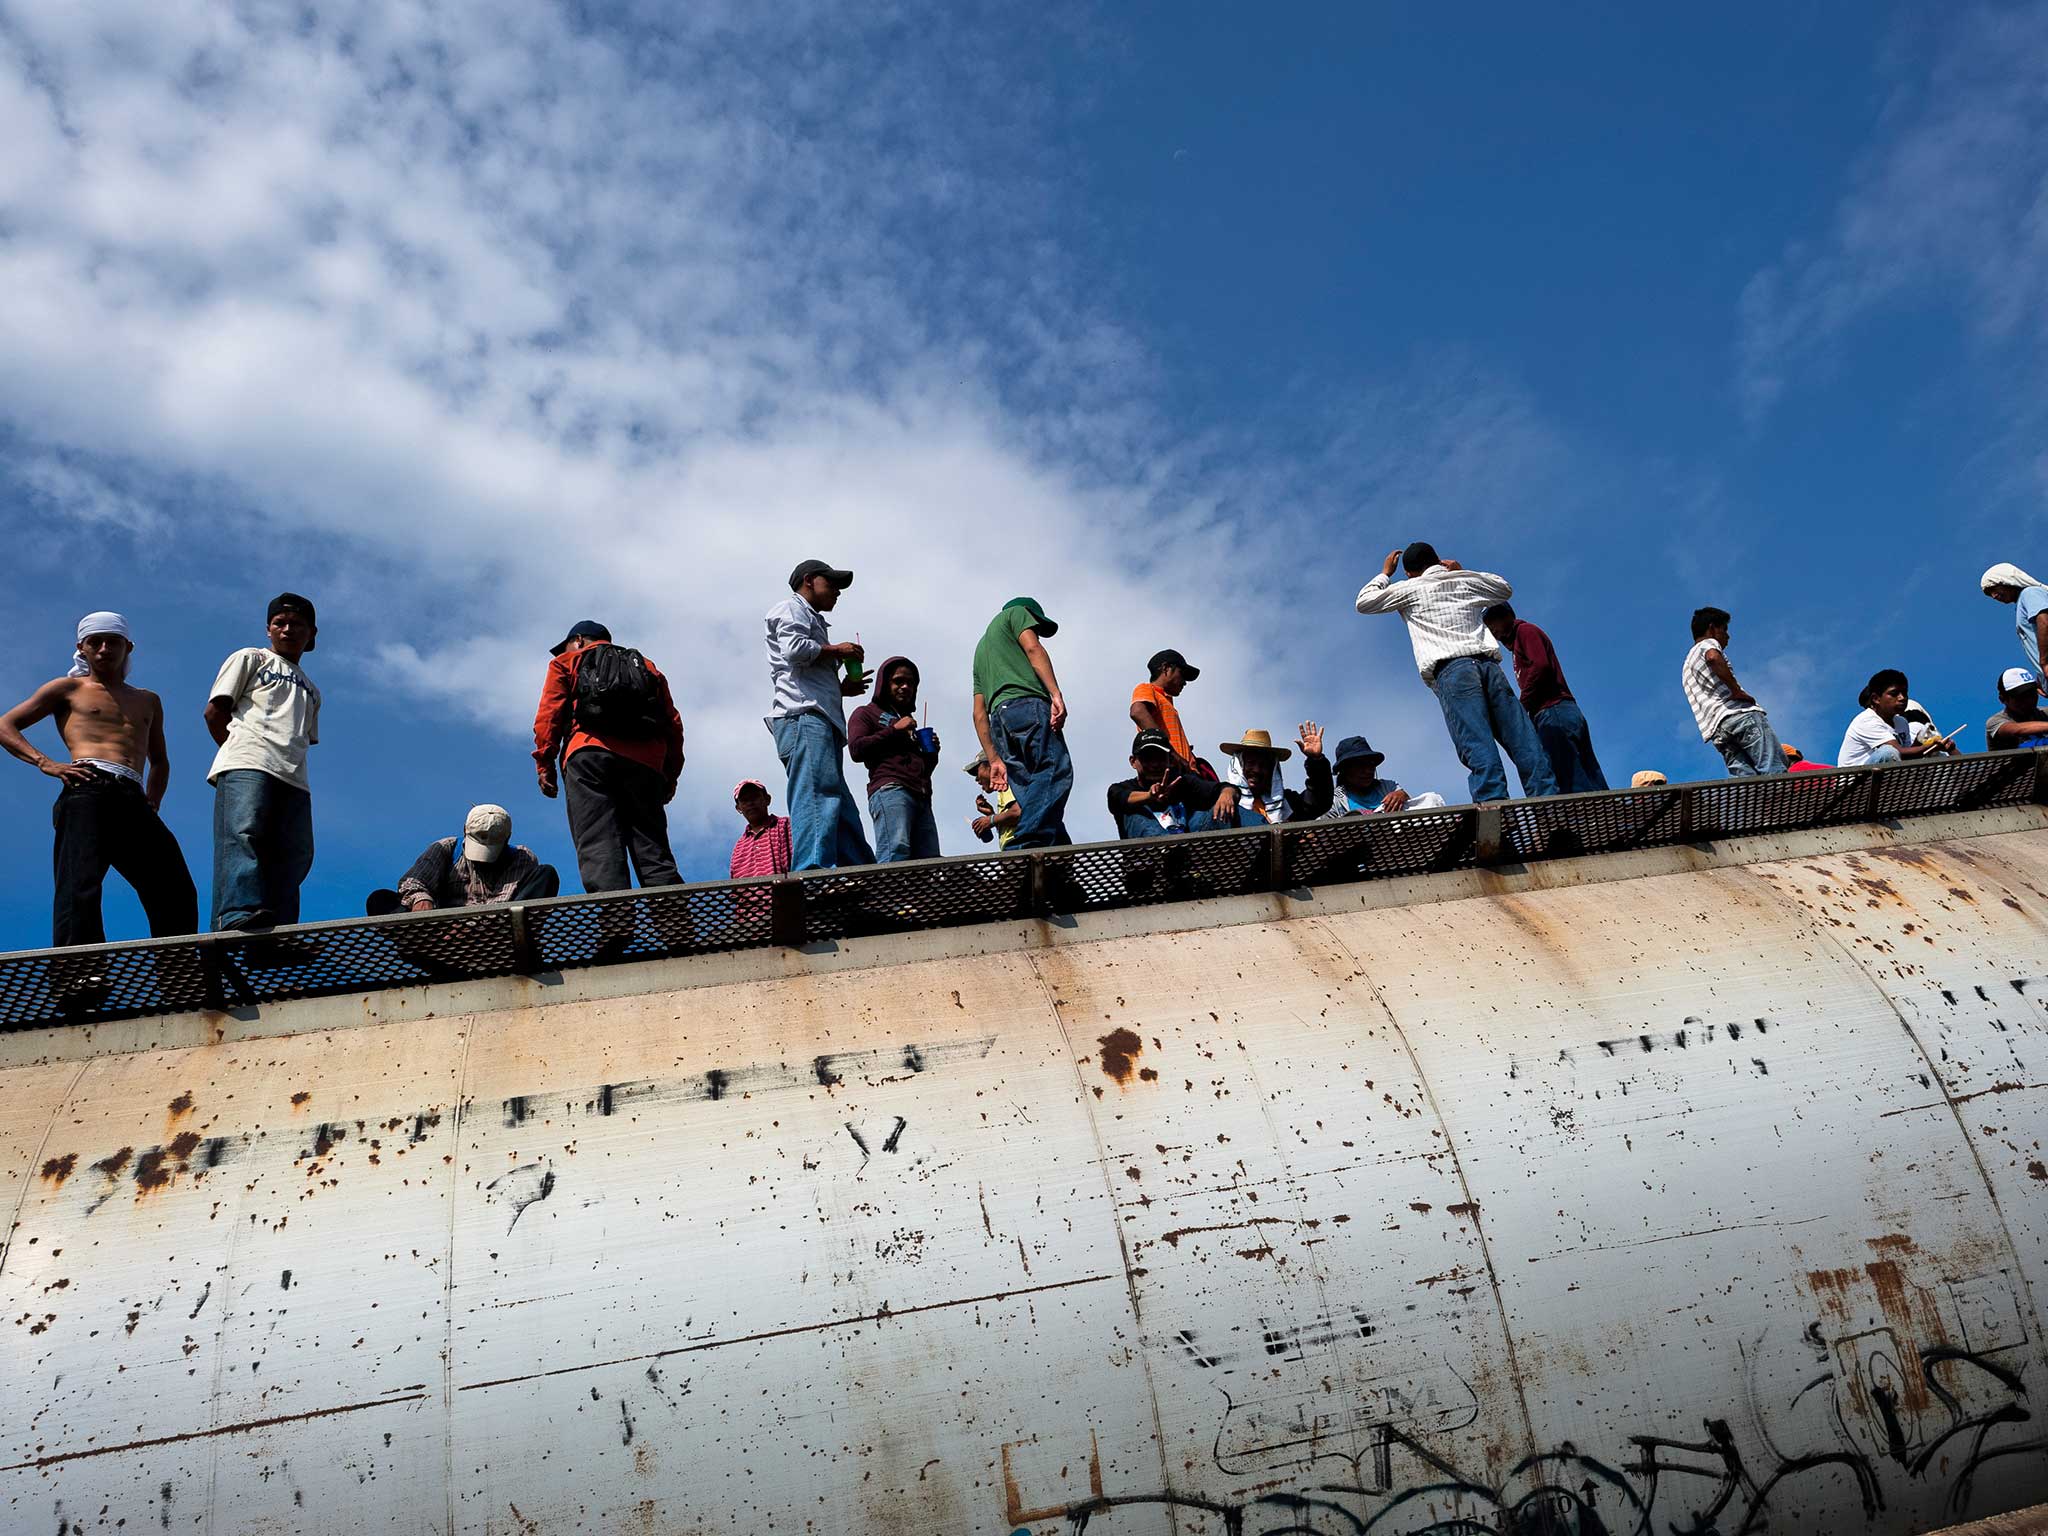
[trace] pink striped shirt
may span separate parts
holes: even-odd
[[[760,828],[747,827],[735,843],[730,860],[730,878],[737,879],[776,875],[790,870],[792,862],[792,847],[790,823],[787,817],[771,815]]]

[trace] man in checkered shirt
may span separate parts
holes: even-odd
[[[1396,612],[1405,620],[1419,674],[1436,695],[1461,763],[1466,767],[1473,802],[1508,799],[1506,776],[1496,742],[1512,757],[1527,796],[1552,796],[1559,792],[1542,743],[1501,662],[1498,646],[1482,619],[1487,608],[1512,596],[1511,584],[1498,575],[1466,571],[1455,561],[1442,561],[1429,543],[1418,541],[1387,555],[1382,572],[1362,587],[1355,604],[1361,614]],[[1409,578],[1397,584],[1392,578],[1398,564]]]

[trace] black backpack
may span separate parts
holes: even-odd
[[[591,733],[630,738],[662,734],[668,723],[662,706],[660,685],[639,651],[610,643],[600,643],[586,648],[578,665],[573,702],[575,720],[582,729]]]

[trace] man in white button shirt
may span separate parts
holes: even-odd
[[[1498,645],[1482,620],[1487,608],[1512,596],[1512,586],[1499,575],[1466,571],[1455,561],[1442,561],[1429,543],[1418,541],[1388,554],[1381,573],[1362,588],[1355,603],[1360,614],[1395,612],[1405,621],[1420,676],[1436,695],[1461,763],[1466,767],[1473,802],[1508,799],[1506,776],[1496,743],[1513,759],[1527,797],[1554,795],[1559,791],[1542,743],[1502,665]],[[1409,578],[1397,584],[1392,580],[1398,564]]]

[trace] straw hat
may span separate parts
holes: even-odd
[[[1219,750],[1226,754],[1236,756],[1247,751],[1261,752],[1272,755],[1278,761],[1284,762],[1292,757],[1292,749],[1285,747],[1275,747],[1270,732],[1263,730],[1246,730],[1239,741],[1219,744]]]

